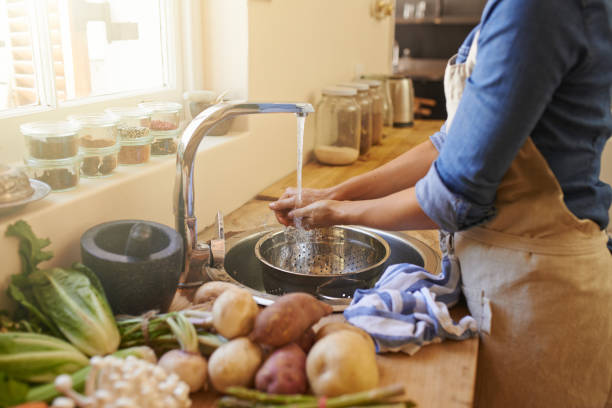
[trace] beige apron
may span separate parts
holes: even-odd
[[[612,408],[612,257],[606,246],[607,237],[591,220],[580,220],[566,208],[560,186],[544,158],[529,137],[519,152],[497,190],[495,205],[499,214],[486,225],[444,237],[444,242],[459,259],[464,291],[470,311],[481,327],[475,406],[485,408],[563,407]],[[467,79],[476,63],[478,34],[471,47],[467,62],[454,65],[454,58],[449,61],[445,77],[448,115],[447,130],[451,124]]]

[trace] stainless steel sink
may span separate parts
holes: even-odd
[[[231,282],[244,287],[253,293],[255,300],[262,305],[267,305],[273,302],[280,295],[284,293],[263,271],[263,267],[255,255],[254,248],[258,240],[265,234],[278,228],[263,228],[237,234],[226,240],[226,253],[223,268],[205,268],[210,279]],[[415,238],[399,232],[391,232],[367,228],[387,241],[391,251],[390,256],[382,270],[386,269],[386,266],[399,263],[412,263],[423,267],[431,273],[436,274],[440,272],[440,259],[437,252],[421,241]],[[336,288],[330,288],[329,294],[325,292],[319,294],[321,299],[332,305],[335,311],[342,311],[349,304],[352,293],[343,293]],[[378,278],[378,275],[370,284],[374,284]]]

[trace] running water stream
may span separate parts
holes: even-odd
[[[304,136],[305,116],[297,116],[297,182],[296,207],[298,207],[302,200],[302,179],[303,157],[303,142]],[[296,218],[294,222],[296,228],[302,229],[301,218]]]

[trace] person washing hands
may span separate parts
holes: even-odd
[[[481,326],[475,405],[481,407],[612,407],[612,247],[605,232],[612,195],[612,188],[599,180],[602,149],[612,132],[611,102],[612,68],[612,6],[608,0],[488,0],[480,22],[448,64],[445,77],[448,119],[439,132],[422,144],[377,169],[327,189],[304,189],[302,202],[296,203],[295,189],[288,189],[279,200],[269,205],[283,225],[292,225],[298,217],[307,228],[343,224],[355,224],[390,230],[439,228],[444,249],[459,260],[463,291],[471,314]]]

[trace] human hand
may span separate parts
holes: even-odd
[[[297,204],[297,189],[289,186],[278,200],[269,204],[269,208],[273,210],[278,221],[285,226],[293,226],[293,219],[287,215],[290,211],[296,208],[305,206],[319,200],[329,199],[332,197],[333,193],[332,189],[316,189],[306,188],[302,189],[302,195],[301,202]]]
[[[339,224],[343,224],[345,220],[344,214],[346,213],[344,210],[344,206],[349,205],[349,203],[340,201],[330,200],[318,200],[306,206],[289,211],[286,215],[287,219],[291,221],[295,226],[295,220],[299,219],[299,225],[306,229],[310,229],[320,227],[326,227]]]

